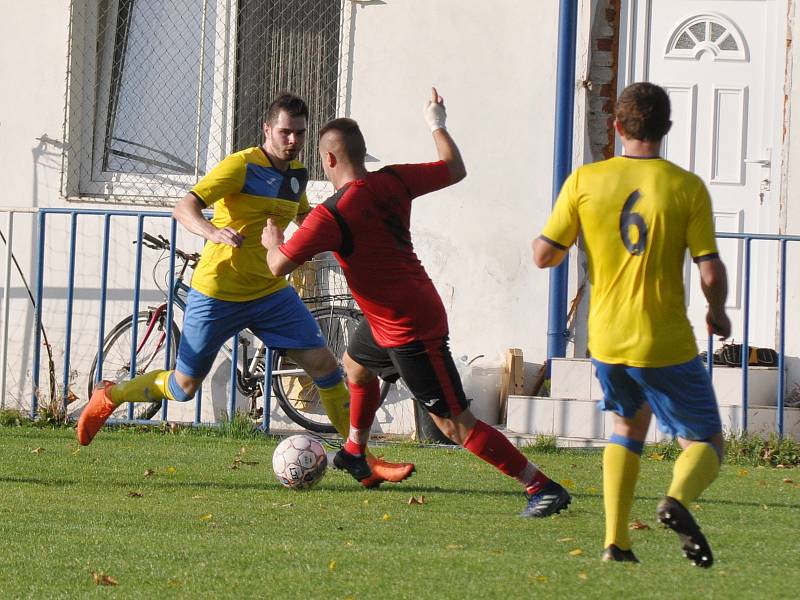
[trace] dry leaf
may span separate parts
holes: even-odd
[[[145,477],[148,477],[155,474],[155,471],[151,469],[147,468],[149,469],[145,469],[144,474]]]
[[[548,581],[548,577],[542,575],[538,575],[533,578],[536,582],[544,583]]]
[[[448,549],[463,549],[464,547],[464,545],[460,544],[449,544],[445,547]]]
[[[280,506],[282,508],[289,508],[293,506],[293,503],[289,502],[291,503],[287,503]]]
[[[629,530],[647,530],[651,529],[650,526],[638,519],[636,519],[628,525]]]
[[[425,497],[426,496],[422,495],[417,497],[413,496],[410,497],[407,502],[410,505],[421,505],[425,504]]]
[[[239,452],[241,454],[245,454],[247,452],[247,448],[245,447],[240,447]]]
[[[581,549],[577,548],[572,550],[568,553],[570,556],[579,556],[583,553]]]
[[[782,481],[784,483],[790,484],[795,482],[790,478],[783,478]]]
[[[591,486],[586,488],[586,492],[592,494],[596,494],[598,491],[599,490],[595,487]]]
[[[201,515],[198,518],[202,521],[208,521],[212,519],[213,518],[213,514],[209,513]]]
[[[352,540],[349,540],[345,542],[345,545],[348,547],[352,547],[354,544]]]
[[[172,475],[176,474],[177,470],[176,467],[172,466],[166,468],[166,473]]]
[[[576,539],[573,537],[563,537],[565,538],[560,538],[556,540],[558,542],[562,542],[573,541]]]
[[[336,562],[335,560],[331,560],[329,563],[328,568],[329,571],[334,571],[336,568]]]
[[[73,455],[76,455],[80,453],[81,450],[80,446],[70,453]]]
[[[749,472],[747,469],[742,468],[737,471],[737,475],[741,477],[746,476],[750,473]]]
[[[363,500],[363,504],[366,505],[370,504],[368,499],[364,499],[366,500]]]
[[[118,585],[118,581],[115,578],[108,575],[101,571],[102,572],[91,572],[95,585],[102,585],[106,586],[110,585],[114,586]]]
[[[570,489],[574,487],[574,481],[570,479],[563,479],[559,481],[561,485],[566,488],[570,488]]]
[[[663,461],[664,459],[664,454],[656,453],[655,453],[650,456],[651,461],[652,460],[659,461]]]
[[[127,494],[128,497],[136,498],[140,498],[143,497],[143,493],[142,493],[138,491],[129,491]]]
[[[383,521],[387,521],[390,520],[391,517],[386,513],[384,513],[383,518],[382,516]]]
[[[44,452],[44,448],[40,447],[38,447],[32,450],[31,449],[31,453],[38,454],[42,454],[40,453]]]
[[[582,572],[578,574],[578,578],[584,581],[588,580],[588,575],[585,573]]]

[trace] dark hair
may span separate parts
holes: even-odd
[[[671,110],[669,96],[663,88],[648,82],[639,82],[630,85],[624,89],[617,101],[616,110],[616,118],[619,122],[626,137],[637,140],[658,142],[667,134],[671,126],[670,115]]]
[[[271,124],[277,119],[280,112],[285,111],[292,117],[305,117],[307,120],[309,114],[308,107],[304,100],[295,94],[290,92],[282,92],[269,105],[265,119],[266,123]]]
[[[348,159],[354,163],[361,163],[365,160],[366,154],[366,146],[364,138],[358,124],[355,120],[348,118],[336,118],[324,124],[320,130],[319,135],[320,140],[327,133],[333,131],[339,133]]]

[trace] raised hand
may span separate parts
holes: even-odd
[[[431,87],[432,92],[431,97],[424,106],[424,117],[432,132],[438,129],[445,129],[446,116],[446,112],[443,99],[438,93],[435,87]]]

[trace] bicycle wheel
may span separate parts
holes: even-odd
[[[279,404],[289,418],[306,429],[321,433],[333,433],[337,430],[331,423],[321,402],[317,388],[310,377],[288,356],[280,356],[276,352],[273,356],[273,392]],[[359,310],[331,306],[316,308],[311,311],[321,330],[328,346],[340,363],[350,339],[363,316]]]
[[[151,370],[164,368],[166,340],[166,313],[159,315],[158,320],[148,334],[149,322],[153,315],[153,311],[142,311],[138,313],[137,328],[137,343],[140,348],[136,356],[136,372],[131,374],[131,346],[133,331],[133,315],[129,315],[112,328],[105,338],[103,345],[103,359],[101,373],[101,378],[115,383],[127,380]],[[151,403],[134,403],[134,419],[150,419],[156,414],[161,406],[161,401]],[[170,368],[174,368],[181,331],[173,321],[170,354]],[[97,376],[97,355],[94,356],[88,375],[88,396],[92,393]],[[127,403],[123,403],[112,415],[112,418],[126,419],[128,415]]]

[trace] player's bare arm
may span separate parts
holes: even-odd
[[[558,245],[554,242],[543,236],[539,236],[538,238],[534,239],[532,244],[533,256],[533,260],[537,267],[542,268],[548,268],[558,266],[563,260],[567,253],[568,248]]]
[[[271,272],[276,276],[282,276],[290,273],[300,265],[287,258],[278,248],[284,243],[284,232],[272,219],[268,219],[267,223],[262,232],[261,243],[267,250],[267,264]]]
[[[725,338],[729,337],[731,332],[731,323],[725,311],[725,303],[727,296],[728,288],[726,270],[723,262],[717,256],[707,260],[701,260],[697,263],[700,275],[702,290],[709,304],[706,320],[709,333]]]
[[[434,87],[430,98],[424,107],[424,117],[431,130],[439,158],[447,164],[450,174],[452,184],[456,183],[466,177],[466,171],[465,166],[457,146],[445,127],[446,113],[443,99]]]
[[[200,200],[192,193],[188,193],[176,205],[173,211],[173,218],[188,230],[212,242],[225,244],[235,247],[241,247],[245,237],[235,229],[228,227],[219,229],[209,222],[202,213],[204,206]]]

